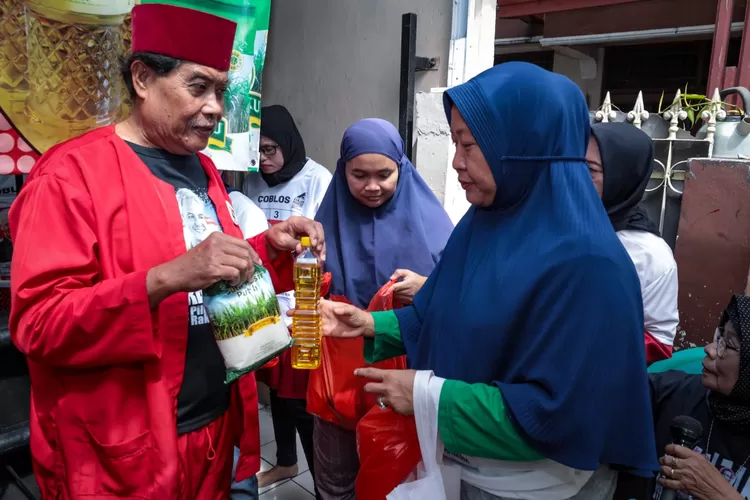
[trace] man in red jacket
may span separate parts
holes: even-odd
[[[294,218],[245,242],[220,176],[210,159],[200,154],[221,117],[236,24],[195,10],[150,3],[133,10],[133,52],[122,69],[135,104],[130,118],[115,126],[102,128],[52,148],[38,161],[11,210],[10,222],[14,243],[11,326],[13,342],[27,355],[32,382],[31,445],[36,476],[44,498],[224,499],[229,495],[234,444],[242,450],[236,476],[239,481],[258,472],[260,459],[257,398],[254,375],[247,375],[231,386],[224,385],[225,368],[204,309],[201,290],[222,279],[237,284],[248,278],[256,262],[268,267],[278,293],[292,288],[292,257],[300,235],[309,234],[321,253],[325,250],[321,226],[305,218]]]

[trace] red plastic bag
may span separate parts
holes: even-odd
[[[384,500],[388,494],[405,480],[417,466],[422,457],[414,418],[396,414],[390,408],[382,409],[374,407],[362,418],[357,426],[357,438],[360,467],[355,486],[356,500]]]
[[[260,368],[262,369],[268,369],[273,367],[279,364],[279,358],[277,355],[277,357],[271,360],[267,363]]]
[[[357,423],[377,402],[377,395],[364,393],[364,386],[368,381],[353,374],[355,369],[370,366],[383,369],[406,369],[406,360],[404,356],[368,365],[365,362],[363,354],[364,342],[363,338],[351,339],[336,339],[324,338],[322,342],[321,368],[311,372],[308,384],[307,397],[307,411],[313,415],[352,431],[356,430]],[[387,283],[374,296],[367,310],[371,312],[395,309],[403,306],[392,296],[395,280]],[[331,296],[331,300],[348,302],[345,297]]]

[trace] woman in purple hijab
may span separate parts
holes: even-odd
[[[332,274],[330,291],[332,295],[344,296],[356,306],[365,309],[377,291],[395,275],[404,279],[397,285],[399,298],[408,301],[437,263],[454,227],[439,201],[405,155],[402,139],[393,125],[381,119],[365,119],[355,123],[345,132],[341,146],[341,155],[331,184],[315,217],[325,228],[327,251],[326,270]],[[355,433],[316,417],[314,440],[316,484],[324,500],[354,500],[355,479],[359,468]]]

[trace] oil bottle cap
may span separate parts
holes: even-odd
[[[311,241],[309,236],[302,236],[300,241],[302,246],[305,247],[310,247],[311,245]]]

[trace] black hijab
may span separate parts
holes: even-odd
[[[592,125],[592,135],[597,141],[602,158],[603,180],[603,188],[602,201],[615,231],[628,230],[637,230],[644,231],[660,236],[658,228],[649,218],[645,211],[638,206],[645,192],[653,167],[654,154],[652,141],[646,134],[631,124],[621,123],[600,123]]]
[[[261,171],[261,176],[270,188],[287,182],[300,172],[307,162],[306,152],[303,140],[291,115],[285,107],[280,105],[273,105],[261,108],[261,129],[260,134],[277,143],[284,156],[284,166],[278,171],[269,175]]]
[[[741,343],[740,348],[740,367],[738,380],[728,397],[711,390],[708,397],[708,402],[712,415],[721,422],[742,431],[750,431],[750,297],[742,295],[734,295],[723,314],[720,325],[724,326],[730,319],[739,334]]]

